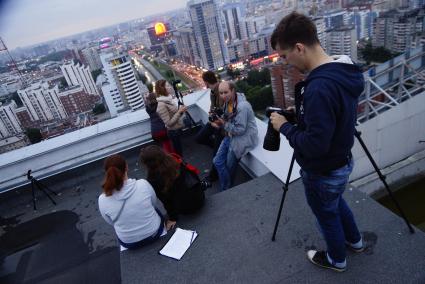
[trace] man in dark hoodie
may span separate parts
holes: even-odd
[[[271,121],[275,129],[285,135],[294,151],[295,157],[301,168],[300,172],[304,186],[307,201],[317,220],[327,245],[327,251],[311,250],[307,252],[308,259],[316,265],[342,272],[346,267],[346,246],[357,253],[363,251],[363,242],[352,213],[342,196],[353,168],[353,163],[351,151],[354,141],[354,136],[358,98],[364,87],[363,77],[359,68],[355,66],[348,56],[332,57],[326,54],[319,42],[315,25],[307,16],[294,12],[282,19],[272,34],[271,43],[282,59],[302,72],[309,73],[305,81],[298,83],[295,88],[296,112],[298,121],[298,125],[292,125],[282,116],[276,113],[271,114]]]

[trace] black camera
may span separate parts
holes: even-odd
[[[220,118],[222,118],[224,114],[224,111],[220,108],[217,107],[213,108],[208,118],[209,121],[212,122],[213,122],[219,119]]]
[[[174,91],[175,91],[175,92],[177,96],[179,85],[181,84],[181,80],[179,79],[175,80],[172,80],[171,83],[172,86]]]
[[[280,133],[273,128],[273,126],[269,119],[268,125],[267,132],[264,138],[263,144],[263,148],[266,150],[271,151],[278,151],[280,146]],[[289,123],[294,124],[296,123],[296,117],[295,112],[291,111],[284,110],[280,108],[272,107],[267,107],[266,110],[266,115],[270,120],[270,115],[274,112],[276,112],[281,115],[285,116],[285,117]]]

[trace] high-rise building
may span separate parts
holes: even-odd
[[[326,26],[325,19],[322,17],[316,17],[312,19],[314,23],[316,26],[318,37],[319,40],[321,45],[325,50],[327,46],[326,37]]]
[[[257,16],[255,17],[249,17],[245,18],[245,32],[247,35],[249,37],[255,34],[260,32],[266,25],[266,20],[265,16]]]
[[[328,54],[333,55],[346,55],[350,56],[352,60],[357,61],[357,40],[356,31],[354,26],[344,26],[332,29],[327,31],[327,46],[326,50]]]
[[[50,87],[46,82],[38,82],[24,89],[18,90],[18,94],[24,106],[28,112],[31,121],[42,121],[42,122],[54,120],[58,120],[65,119],[67,116],[63,107],[58,97],[59,91],[58,86],[54,86]]]
[[[384,46],[394,52],[403,52],[413,46],[411,45],[416,45],[416,36],[425,31],[425,8],[409,10],[393,10],[382,13],[378,17],[374,19],[374,28],[372,43],[373,47]]]
[[[242,40],[247,38],[246,27],[244,20],[245,16],[245,6],[241,3],[233,3],[224,5],[221,9],[223,17],[222,18],[224,22],[224,38],[227,43],[231,42],[235,40]]]
[[[260,32],[251,36],[247,39],[243,40],[238,40],[234,41],[228,45],[229,58],[230,62],[234,63],[240,61],[254,59],[266,56],[274,52],[271,47],[270,40],[271,34],[274,28],[266,28]]]
[[[213,70],[224,66],[229,62],[227,48],[225,44],[221,22],[221,16],[214,0],[190,0],[187,5],[188,7],[194,32],[194,36],[197,48],[197,51],[201,59],[201,63],[204,68]]]
[[[8,137],[13,136],[22,132],[22,129],[18,119],[15,114],[15,110],[17,107],[16,103],[13,101],[9,102],[11,103],[3,104],[0,101],[0,138],[4,138]]]
[[[270,66],[271,82],[274,100],[274,105],[281,108],[286,108],[291,107],[295,105],[295,100],[294,95],[295,89],[295,84],[303,80],[304,76],[294,67],[287,64],[282,63],[279,59],[277,62]]]
[[[86,48],[81,51],[84,58],[87,63],[92,71],[97,70],[102,68],[102,64],[100,60],[100,55],[99,57],[98,49],[95,47],[88,47],[90,48]]]
[[[335,10],[324,13],[324,17],[326,26],[326,29],[330,29],[337,28],[343,26],[344,26],[344,16],[346,13],[346,11],[344,10]],[[347,22],[347,18],[345,17],[345,18]]]
[[[112,117],[117,116],[119,111],[123,111],[129,108],[133,111],[144,107],[143,94],[140,85],[137,81],[134,68],[128,55],[110,50],[108,50],[100,55],[103,67],[104,67],[106,81],[102,85],[102,91],[109,110]]]
[[[97,89],[89,68],[88,66],[84,66],[74,62],[68,62],[60,67],[68,85],[69,86],[82,86],[86,93],[94,95],[100,95]]]
[[[184,26],[177,29],[173,34],[173,38],[175,39],[178,52],[180,59],[187,63],[192,65],[201,66],[199,55],[198,55],[192,27],[190,26]]]
[[[73,86],[65,89],[60,92],[58,96],[68,116],[72,116],[77,115],[81,113],[91,111],[96,103],[100,98],[99,96],[87,94],[84,89],[80,86]]]

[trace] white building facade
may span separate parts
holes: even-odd
[[[221,16],[214,0],[190,0],[187,5],[189,11],[193,29],[194,29],[194,36],[197,48],[197,51],[201,59],[202,67],[207,69],[214,70],[224,66],[229,62],[227,47],[226,47],[223,33]]]
[[[68,85],[69,86],[82,86],[86,93],[94,95],[100,95],[96,87],[95,83],[91,74],[90,68],[88,66],[84,66],[77,63],[72,62],[68,62],[60,67]]]
[[[11,102],[7,104],[2,104],[0,101],[0,138],[4,138],[12,136],[21,133],[22,131],[19,121],[15,114],[15,110],[17,107],[16,103],[12,100]]]
[[[57,85],[52,87],[51,87],[45,82],[40,82],[33,84],[29,87],[18,91],[19,96],[30,117],[31,121],[42,121],[59,120],[67,118],[67,116],[63,106],[58,98],[59,90]]]
[[[109,52],[101,53],[101,59],[104,70],[106,81],[102,85],[102,91],[112,117],[117,116],[119,111],[129,108],[133,111],[143,108],[144,104],[143,96],[145,91],[143,93],[136,78],[135,72],[130,59],[125,53],[115,53],[111,51]]]

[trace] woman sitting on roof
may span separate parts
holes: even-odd
[[[160,117],[163,121],[167,129],[168,135],[172,142],[175,152],[181,156],[182,156],[182,147],[180,138],[181,130],[184,126],[184,118],[183,116],[187,109],[186,105],[178,108],[171,95],[172,90],[166,80],[158,80],[155,84],[155,91],[157,98],[158,105],[157,108],[157,112]]]
[[[169,153],[173,153],[174,151],[171,141],[168,136],[166,127],[163,121],[157,112],[158,103],[156,97],[155,93],[150,93],[145,97],[146,101],[146,111],[150,117],[151,133],[153,140],[159,144],[165,151]]]
[[[151,185],[144,179],[137,180],[128,178],[128,165],[122,156],[118,155],[112,155],[104,161],[105,177],[103,184],[103,192],[99,197],[98,201],[100,213],[107,223],[113,226],[116,234],[121,245],[130,249],[137,248],[150,243],[158,239],[164,230],[164,220],[160,212],[157,208],[157,197]],[[172,227],[172,223],[167,222],[166,227],[168,229]]]
[[[169,220],[175,224],[179,214],[189,214],[197,212],[204,205],[204,189],[194,169],[180,159],[164,152],[161,148],[155,145],[145,147],[141,151],[140,158],[140,162],[146,166],[148,172],[147,179],[154,189],[158,197],[162,202],[168,214]]]

